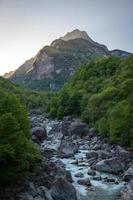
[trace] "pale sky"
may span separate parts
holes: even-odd
[[[117,48],[125,50],[133,53],[133,0],[0,0],[0,75],[15,69],[21,65],[24,61],[30,58],[36,54],[42,47],[51,43],[55,39],[76,28],[87,31],[88,35],[94,40],[100,43],[107,45],[110,50]]]

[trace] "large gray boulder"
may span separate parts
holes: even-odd
[[[47,138],[47,133],[45,128],[41,127],[35,127],[33,128],[32,129],[32,140],[37,143],[40,144]]]
[[[116,157],[113,158],[109,159],[106,159],[98,162],[96,165],[96,170],[100,172],[105,172],[115,174],[120,174],[118,173],[123,172],[125,167],[123,163]]]
[[[72,140],[72,139],[68,137],[64,137],[61,142],[59,149],[59,153],[61,157],[69,157],[74,156],[74,155],[78,150],[78,146],[77,142]]]
[[[60,178],[58,179],[54,182],[52,187],[51,190],[51,196],[52,196],[54,200],[77,200],[76,191],[73,185],[65,179],[64,178]]]
[[[70,124],[68,131],[70,135],[73,135],[81,137],[85,136],[87,133],[87,129],[88,131],[86,123],[84,123],[77,119],[78,120],[76,120]]]
[[[128,169],[124,174],[123,180],[124,179],[126,181],[128,181],[133,180],[133,165],[129,168]]]

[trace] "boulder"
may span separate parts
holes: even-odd
[[[104,180],[105,183],[118,183],[118,182],[115,178],[111,178],[105,177]]]
[[[125,162],[128,162],[132,160],[133,156],[133,154],[130,152],[119,146],[118,146],[117,150],[118,148],[118,153],[121,160]]]
[[[52,187],[51,190],[51,196],[52,196],[54,200],[77,200],[76,191],[73,185],[65,179],[61,178],[60,178],[54,182]]]
[[[96,170],[100,172],[105,172],[115,174],[120,174],[118,173],[123,172],[125,167],[123,163],[116,157],[113,158],[100,161],[96,164]]]
[[[102,180],[101,176],[95,176],[94,175],[93,180],[100,181]]]
[[[99,158],[102,159],[106,159],[110,158],[112,154],[111,155],[111,151],[110,153],[105,150],[102,150],[98,152],[99,154]]]
[[[94,170],[90,169],[89,169],[87,173],[87,174],[91,176],[95,176],[96,174],[96,172]]]
[[[34,192],[31,190],[27,190],[29,191],[21,193],[16,197],[19,198],[21,200],[53,200],[53,199],[49,191],[46,187],[42,186],[37,187],[36,189],[34,188],[35,191]]]
[[[86,153],[86,158],[89,159],[93,158],[98,159],[98,152],[94,151],[90,151]]]
[[[124,173],[124,177],[122,178],[126,181],[130,181],[133,180],[133,164],[132,166],[128,168],[128,170]]]
[[[37,143],[40,144],[47,138],[46,128],[45,130],[43,127],[35,127],[33,128],[32,129],[32,140]]]
[[[76,177],[80,177],[80,178],[84,177],[84,174],[81,172],[76,173],[74,176]]]
[[[130,183],[125,186],[121,192],[121,194],[122,200],[133,200],[133,181],[130,182]]]
[[[89,178],[85,178],[87,179],[79,179],[77,182],[78,184],[83,185],[89,187],[91,186],[91,182],[90,182]]]
[[[70,163],[73,164],[77,165],[78,164],[78,160],[75,160]]]
[[[67,170],[66,173],[66,178],[68,182],[72,183],[73,181],[72,177],[71,172]]]
[[[87,124],[82,122],[81,121],[77,119],[78,120],[76,120],[70,124],[68,131],[70,135],[73,135],[81,137],[81,138],[87,134],[87,129],[88,131],[87,126]]]
[[[78,146],[77,142],[72,140],[72,139],[68,137],[64,137],[61,142],[59,149],[59,153],[61,157],[67,157],[65,158],[69,157],[74,156],[74,155],[78,150]]]

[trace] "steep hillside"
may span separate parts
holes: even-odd
[[[65,36],[58,39],[52,42],[50,46],[43,47],[35,57],[28,60],[14,72],[5,75],[4,77],[9,79],[13,82],[35,90],[52,90],[54,91],[60,89],[64,84],[68,78],[68,77],[72,75],[80,65],[87,62],[87,60],[97,56],[108,56],[112,54],[116,54],[116,56],[119,56],[119,52],[110,52],[105,45],[102,45],[94,41],[89,37],[85,31],[81,31],[77,29],[65,35]],[[120,54],[121,55],[126,55],[124,54]]]
[[[91,127],[95,126],[100,133],[106,136],[108,136],[111,142],[120,142],[126,145],[129,145],[133,147],[133,83],[133,56],[132,56],[122,59],[114,57],[99,59],[94,60],[85,65],[82,65],[76,73],[70,79],[65,85],[62,90],[55,94],[50,103],[49,110],[50,116],[61,118],[64,116],[71,115],[81,116],[89,125]]]

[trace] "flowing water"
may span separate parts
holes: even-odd
[[[79,149],[79,152],[75,154],[75,159],[70,158],[66,158],[60,159],[65,165],[65,168],[70,171],[73,179],[73,184],[76,189],[78,198],[78,200],[120,200],[120,191],[124,184],[125,183],[121,181],[118,176],[114,176],[114,175],[96,172],[96,174],[101,176],[102,178],[103,179],[101,181],[93,180],[92,177],[87,174],[87,172],[89,168],[87,162],[85,162],[86,158],[86,152],[88,152],[88,150],[85,150]],[[93,187],[88,188],[85,186],[79,184],[78,185],[77,180],[81,178],[79,178],[75,177],[75,174],[79,172],[81,172],[84,174],[84,178],[89,178],[91,182],[92,186]],[[119,183],[120,184],[112,183],[105,183],[103,180],[106,177],[111,178],[115,178]],[[46,124],[47,131],[49,132],[54,124],[58,122],[52,121]],[[81,165],[73,164],[71,163],[74,161],[76,160],[74,159],[78,160],[80,164]],[[56,147],[58,144],[58,140],[53,143],[52,148]],[[54,157],[53,159],[58,159],[59,161],[59,158]]]

